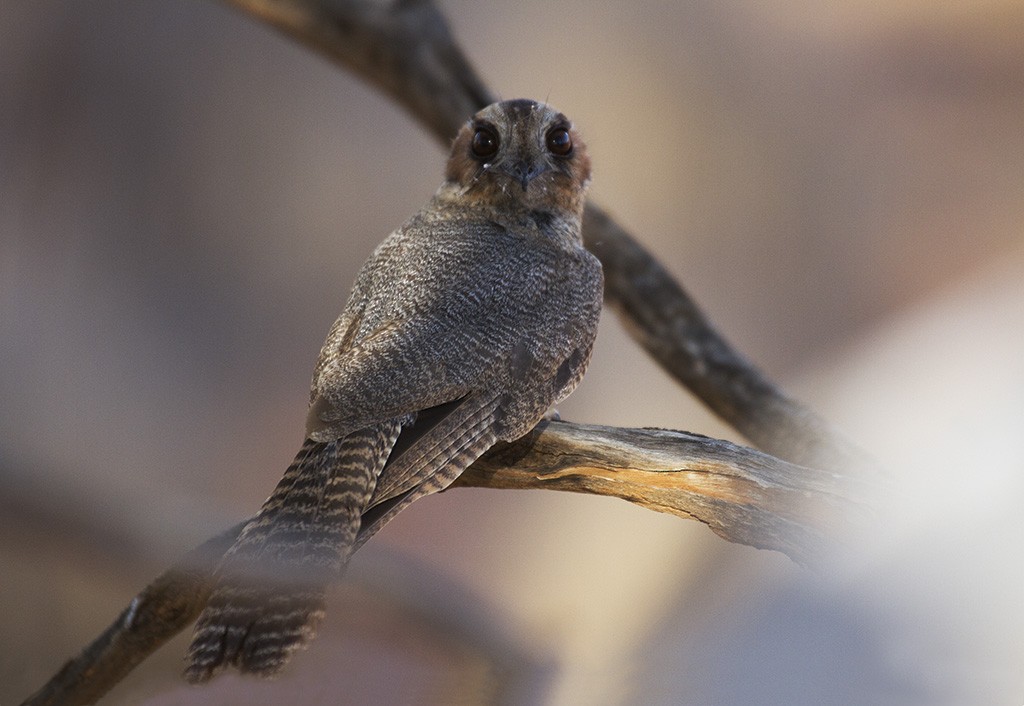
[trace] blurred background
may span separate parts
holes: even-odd
[[[105,704],[533,703],[538,704],[1024,704],[1024,365],[1024,5],[1019,1],[676,2],[481,3],[441,0],[456,33],[485,80],[504,97],[545,98],[577,121],[596,165],[593,196],[663,260],[738,349],[878,457],[894,476],[893,496],[849,557],[814,575],[779,555],[728,544],[700,525],[610,499],[531,491],[457,490],[416,503],[356,555],[318,640],[274,683],[225,676],[200,690],[180,682],[184,635],[147,660]],[[216,2],[17,0],[0,5],[0,704],[18,703],[104,628],[143,585],[193,545],[258,509],[299,446],[313,361],[360,265],[376,243],[418,208],[440,183],[444,155],[421,129],[379,94],[298,46]],[[586,381],[559,410],[569,420],[624,426],[662,426],[740,440],[644,357],[609,312]]]

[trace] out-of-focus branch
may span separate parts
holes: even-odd
[[[816,414],[786,395],[738,352],[714,328],[670,273],[641,245],[602,210],[589,203],[584,220],[584,239],[589,249],[601,259],[606,278],[606,302],[620,314],[634,339],[669,373],[684,384],[712,410],[762,450],[795,463],[829,469],[851,469],[869,465],[864,454]],[[445,18],[431,0],[398,0],[386,3],[369,0],[225,0],[229,4],[261,20],[324,55],[393,97],[446,146],[469,116],[494,100],[453,38]]]
[[[124,678],[142,661],[197,618],[214,586],[214,570],[221,558],[237,537],[245,523],[241,523],[190,551],[183,560],[163,573],[136,596],[107,629],[77,656],[66,663],[43,687],[24,702],[22,706],[82,706],[94,703]]]
[[[613,428],[548,421],[514,443],[495,446],[460,477],[454,485],[489,488],[551,489],[618,497],[654,510],[697,519],[729,541],[780,551],[801,562],[813,562],[831,542],[838,528],[850,518],[850,490],[842,477],[793,465],[754,450],[702,436],[666,430]],[[241,530],[243,522],[200,546],[145,588],[93,643],[71,660],[22,706],[76,706],[94,703],[146,657],[196,619],[212,589],[214,571],[219,560]]]
[[[229,4],[259,19],[344,67],[393,98],[418,120],[446,147],[463,123],[474,113],[496,99],[480,80],[452,36],[445,18],[431,0],[398,0],[394,2],[375,2],[371,0],[223,0]]]

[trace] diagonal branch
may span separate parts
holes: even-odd
[[[23,706],[80,706],[94,703],[130,673],[137,665],[197,618],[214,586],[214,568],[244,527],[244,522],[205,542],[187,554],[183,560],[163,573],[134,598],[107,629],[78,655],[70,660],[38,691],[23,702]]]

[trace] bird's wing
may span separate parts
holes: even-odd
[[[356,429],[388,419],[401,419],[420,410],[427,409],[467,395],[473,390],[472,378],[465,370],[460,377],[449,372],[457,366],[457,358],[449,352],[447,361],[439,351],[445,347],[456,348],[448,336],[430,323],[410,323],[408,319],[389,319],[345,348],[336,350],[327,362],[322,365],[315,381],[306,423],[306,436],[322,442],[345,435]]]
[[[460,399],[419,412],[411,423],[404,426],[378,479],[376,488],[362,517],[356,547],[360,546],[412,501],[427,494],[443,490],[497,440],[494,431],[494,420],[500,396],[496,394],[475,393]]]

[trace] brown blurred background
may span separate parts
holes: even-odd
[[[738,348],[881,458],[894,474],[893,507],[878,511],[877,534],[851,539],[858,552],[822,575],[812,575],[777,555],[727,544],[699,525],[608,499],[536,492],[458,490],[418,502],[361,551],[335,597],[322,635],[279,681],[266,684],[226,676],[204,691],[180,683],[183,638],[162,649],[106,700],[112,704],[525,703],[548,704],[1018,704],[1024,701],[1024,522],[1024,58],[1024,4],[1018,1],[674,2],[479,3],[441,2],[481,75],[504,97],[546,98],[577,121],[596,164],[593,196],[662,258]],[[359,266],[375,244],[423,203],[439,183],[443,156],[426,134],[387,100],[300,47],[215,2],[17,0],[0,4],[0,705],[19,702],[106,625],[145,582],[196,543],[257,509],[299,444],[312,362]],[[559,410],[567,419],[623,426],[664,426],[737,439],[648,361],[607,314],[587,381]]]

